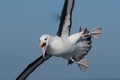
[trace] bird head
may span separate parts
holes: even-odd
[[[45,56],[46,50],[48,43],[49,37],[51,36],[47,35],[42,35],[39,40],[40,42],[38,46],[38,48],[42,48],[43,55],[43,59]]]

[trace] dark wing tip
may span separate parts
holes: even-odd
[[[16,79],[17,80],[25,80],[30,74],[31,73],[41,64],[46,60],[50,58],[51,56],[46,54],[45,58],[42,57],[44,56],[41,56],[27,66],[24,70]]]

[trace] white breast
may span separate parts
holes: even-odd
[[[73,45],[68,39],[69,38],[64,38],[64,39],[60,37],[55,37],[49,41],[49,45],[47,47],[47,53],[54,56],[65,57],[66,57],[70,56],[73,51],[74,50]]]

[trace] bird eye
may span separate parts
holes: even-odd
[[[47,40],[47,38],[43,39],[46,40]]]

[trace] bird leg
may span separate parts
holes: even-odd
[[[73,58],[75,57],[71,58],[68,60],[68,65],[74,63],[72,62],[76,62],[82,71],[85,71],[88,67],[88,60],[86,59],[81,59],[78,61],[77,61]]]
[[[82,71],[85,71],[88,67],[88,60],[84,59],[82,59],[76,63],[78,64],[78,65]]]

